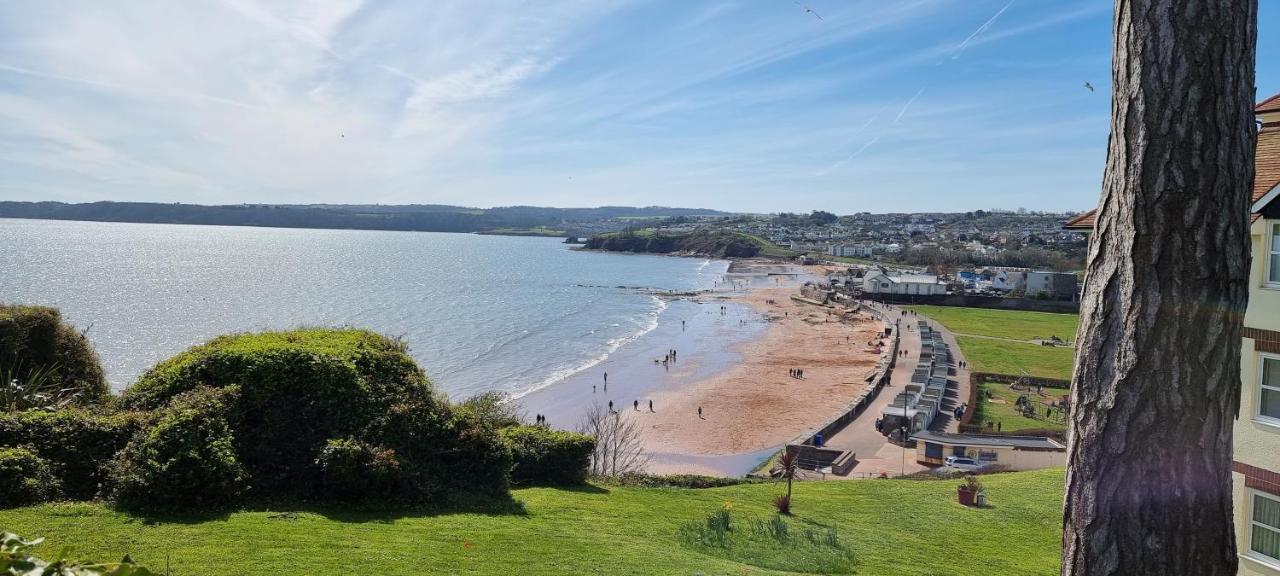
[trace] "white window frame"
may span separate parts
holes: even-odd
[[[1280,426],[1280,417],[1262,414],[1262,393],[1264,388],[1280,394],[1280,388],[1264,385],[1265,369],[1267,360],[1280,363],[1280,355],[1268,353],[1259,353],[1257,373],[1257,391],[1254,396],[1255,400],[1255,413],[1254,418],[1260,422],[1275,426]]]
[[[1261,526],[1265,529],[1280,532],[1280,529],[1255,521],[1253,515],[1255,498],[1262,498],[1274,501],[1280,503],[1280,497],[1279,497],[1252,488],[1248,490],[1248,504],[1247,531],[1248,535],[1245,555],[1251,559],[1272,567],[1280,567],[1280,558],[1274,558],[1255,551],[1252,544],[1253,533],[1253,529],[1255,525]]]
[[[1276,239],[1280,237],[1280,221],[1264,221],[1266,228],[1263,239],[1264,243],[1263,252],[1264,259],[1263,282],[1263,286],[1269,288],[1280,289],[1280,280],[1272,280],[1272,274],[1277,271],[1272,269],[1271,263],[1274,255],[1280,254],[1275,248]]]

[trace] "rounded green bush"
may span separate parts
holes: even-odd
[[[18,447],[0,448],[0,507],[9,507],[25,505],[43,501],[53,498],[58,494],[58,483],[47,463],[34,452],[26,448]]]
[[[49,389],[74,391],[74,403],[84,405],[97,404],[110,397],[109,389],[98,357],[85,335],[63,320],[58,309],[49,307],[0,304],[0,378],[15,379],[25,383],[35,380],[45,380]]]
[[[501,430],[501,436],[504,442],[512,451],[515,464],[512,474],[512,482],[516,484],[540,484],[563,485],[581,484],[586,480],[589,468],[589,461],[595,446],[595,438],[586,435],[555,430],[538,426],[513,426]]]
[[[443,402],[433,396],[429,382],[407,352],[403,343],[368,331],[352,329],[307,329],[291,331],[222,336],[156,365],[122,396],[123,406],[154,410],[176,395],[199,386],[220,387],[239,385],[242,393],[230,416],[237,440],[236,451],[251,476],[255,494],[307,496],[306,490],[319,479],[316,458],[329,439],[358,436],[375,417],[385,414],[392,404],[414,397],[433,405]]]
[[[127,507],[153,509],[170,509],[190,507],[215,507],[233,503],[245,489],[245,474],[236,456],[231,429],[226,417],[239,396],[239,387],[218,389],[202,387],[180,395],[162,410],[155,426],[138,434],[111,462],[112,499]]]

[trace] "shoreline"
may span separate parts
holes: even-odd
[[[621,417],[632,419],[640,429],[644,450],[650,457],[646,473],[692,473],[723,476],[744,476],[789,440],[839,414],[863,389],[881,357],[866,345],[883,331],[880,321],[865,312],[845,321],[825,308],[794,302],[790,297],[805,280],[826,270],[755,258],[733,260],[720,287],[710,293],[673,295],[667,299],[670,306],[659,318],[658,329],[616,351],[606,362],[524,397],[521,403],[527,412],[547,415],[554,427],[572,430],[590,405],[612,400]],[[674,347],[678,360],[665,368],[652,361]],[[804,379],[788,375],[792,368],[805,369]],[[609,391],[602,390],[604,372],[609,372]]]
[[[646,450],[657,455],[648,468],[653,473],[706,473],[717,469],[716,460],[752,469],[759,461],[809,429],[825,424],[867,387],[866,377],[873,373],[881,356],[866,345],[883,331],[881,323],[865,314],[855,321],[843,321],[823,308],[791,301],[795,286],[753,288],[728,300],[745,304],[765,319],[767,326],[757,337],[727,347],[741,360],[710,377],[694,381],[676,390],[665,390],[657,394],[654,401],[669,407],[661,413],[637,414]],[[788,375],[791,368],[804,369],[803,379]],[[742,456],[757,455],[753,462],[740,462]],[[700,406],[704,415],[696,416]]]

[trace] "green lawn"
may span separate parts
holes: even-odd
[[[1079,314],[1066,314],[1023,311],[918,305],[920,306],[903,306],[936,320],[954,333],[989,336],[1021,340],[1044,339],[1055,336],[1067,341],[1074,340]]]
[[[999,430],[1006,432],[1030,429],[1047,429],[1065,431],[1065,421],[1030,418],[1024,416],[1015,408],[1017,399],[1022,393],[1011,389],[1008,384],[984,382],[979,384],[982,390],[990,391],[994,398],[1003,400],[1003,403],[980,401],[972,423],[985,427],[989,421],[993,424],[999,423]],[[1065,390],[1045,389],[1047,394],[1063,394]],[[1047,399],[1037,397],[1033,395],[1034,400],[1043,401]]]
[[[1071,348],[1045,346],[973,337],[957,336],[957,341],[965,358],[975,371],[1004,374],[1018,375],[1025,371],[1028,375],[1067,380],[1071,378],[1074,354],[1075,350]]]
[[[115,561],[126,552],[145,565],[186,575],[301,574],[648,574],[781,574],[733,559],[755,562],[763,556],[747,549],[724,550],[705,547],[680,536],[681,530],[730,502],[735,531],[772,517],[768,500],[783,489],[779,484],[754,484],[702,490],[644,488],[524,489],[513,491],[524,512],[384,515],[312,510],[281,519],[266,511],[239,512],[217,517],[136,518],[90,503],[53,504],[0,511],[0,529],[49,540],[37,550],[52,557],[64,546],[74,547],[71,556]],[[1059,563],[1063,474],[1062,469],[984,476],[990,508],[970,509],[955,503],[955,481],[880,480],[803,482],[795,486],[793,530],[809,527],[838,534],[838,545],[852,554],[853,564],[840,571],[868,574],[1057,574]],[[779,558],[775,549],[764,563],[804,570],[811,558]]]

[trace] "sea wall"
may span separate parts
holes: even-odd
[[[898,331],[894,330],[892,339],[887,348],[887,355],[877,367],[876,372],[868,379],[869,385],[843,411],[821,427],[807,430],[788,444],[814,446],[817,435],[821,434],[825,438],[830,438],[863,413],[875,399],[880,391],[889,384],[898,354],[900,339]],[[887,325],[891,320],[878,308],[864,306],[862,309],[870,312]]]
[[[867,299],[895,304],[912,304],[978,308],[1063,313],[1079,313],[1079,302],[983,296],[954,294],[938,295],[917,295],[877,293],[863,295]]]

